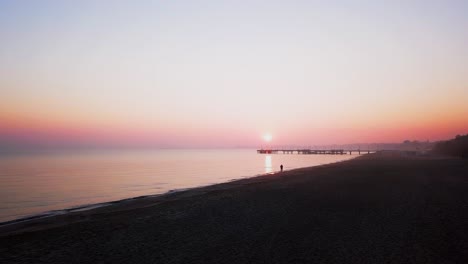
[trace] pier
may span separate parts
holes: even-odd
[[[366,150],[354,149],[350,150],[340,149],[261,149],[257,150],[258,155],[259,154],[294,154],[315,155],[344,155],[348,154],[350,155],[353,153],[361,154],[362,153],[360,152],[369,154],[371,150]]]

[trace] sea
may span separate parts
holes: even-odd
[[[54,151],[0,155],[0,223],[7,223],[13,220],[50,215],[68,209],[78,208],[81,210],[94,207],[98,204],[141,196],[156,195],[250,177],[278,172],[281,164],[288,170],[337,162],[353,158],[358,155],[309,155],[287,154],[257,154],[255,149],[160,149],[156,150],[130,150]]]

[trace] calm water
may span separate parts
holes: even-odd
[[[0,222],[54,210],[110,201],[144,195],[159,194],[173,190],[207,185],[277,171],[281,163],[286,170],[335,162],[356,157],[352,155],[266,155],[256,154],[255,150],[234,150],[177,150],[125,151],[31,154],[26,155],[0,156]]]

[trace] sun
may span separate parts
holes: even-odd
[[[263,138],[266,142],[270,142],[272,139],[272,135],[268,133],[264,135]]]

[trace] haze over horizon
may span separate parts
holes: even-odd
[[[318,145],[375,142],[401,142],[405,140],[441,140],[468,133],[468,3],[464,1],[359,1],[287,1],[97,1],[0,1],[0,148],[85,146],[110,147],[197,147],[259,146],[265,133],[271,133],[274,145]]]

